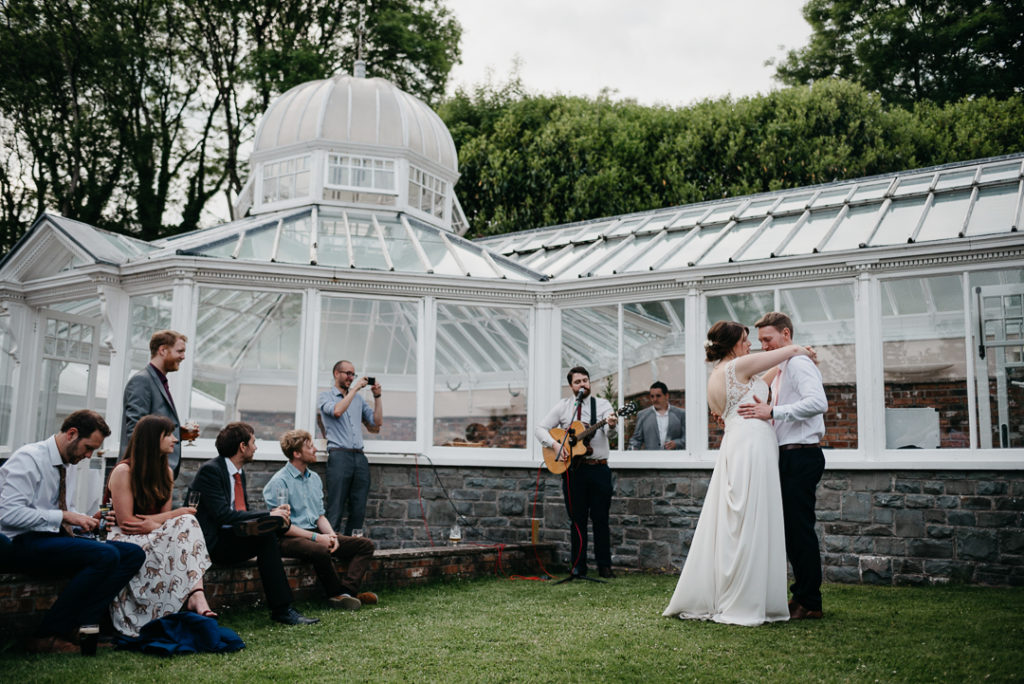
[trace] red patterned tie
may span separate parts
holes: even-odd
[[[234,508],[238,511],[245,511],[247,510],[242,482],[240,473],[236,472],[234,475]]]
[[[62,463],[59,467],[59,478],[58,499],[57,503],[60,511],[67,511],[66,494],[66,465]]]

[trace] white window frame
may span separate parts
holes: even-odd
[[[398,183],[399,167],[397,160],[383,157],[357,155],[345,152],[327,152],[324,169],[324,188],[343,190],[355,192],[380,194],[398,196]],[[349,178],[353,179],[356,171],[368,171],[371,179],[371,185],[359,185],[352,183],[331,183],[332,170],[348,168]],[[390,187],[376,184],[377,177],[385,172],[390,173],[392,181]],[[371,164],[370,168],[342,164],[338,160],[358,161]],[[390,165],[390,169],[377,169],[376,163]]]

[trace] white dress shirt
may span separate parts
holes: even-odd
[[[814,444],[820,442],[825,432],[823,415],[828,407],[821,374],[815,363],[808,356],[795,356],[780,365],[780,371],[772,382],[774,427],[779,444]]]
[[[659,445],[663,448],[667,440],[668,425],[669,419],[669,412],[667,407],[663,414],[655,409],[655,414],[659,436]]]
[[[0,532],[12,538],[24,532],[59,532],[63,517],[57,501],[60,479],[59,468],[63,463],[53,435],[46,440],[27,445],[16,451],[0,469]],[[68,510],[73,510],[69,494],[73,489],[73,481],[65,479]],[[70,478],[75,469],[68,467],[65,478]]]
[[[556,445],[549,432],[551,428],[559,427],[566,428],[576,420],[575,397],[561,399],[538,424],[535,429],[535,435],[538,441],[545,446],[555,449]],[[587,424],[595,423],[607,417],[613,410],[611,404],[603,398],[596,397],[596,416],[591,419],[590,414],[590,397],[585,397],[582,402],[582,414],[581,421]],[[607,435],[608,427],[606,424],[592,436],[590,443],[593,452],[587,460],[596,460],[607,459],[609,454],[609,444]]]

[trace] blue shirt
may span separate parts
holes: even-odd
[[[53,435],[46,440],[24,446],[15,452],[0,469],[0,532],[12,538],[24,532],[59,532],[63,516],[57,502],[60,477],[58,467],[63,464],[55,439]],[[72,509],[70,495],[73,490],[68,480],[66,489],[68,509]]]
[[[317,520],[325,513],[321,478],[313,471],[308,466],[303,474],[290,462],[273,475],[263,490],[263,495],[270,508],[278,506],[276,495],[283,487],[288,492],[288,503],[291,508],[291,523],[300,528],[310,530],[317,530]]]
[[[329,448],[363,449],[362,421],[373,424],[374,419],[373,410],[358,393],[354,396],[347,410],[339,417],[334,417],[334,406],[345,397],[336,386],[321,393],[318,398],[318,404],[324,425]]]

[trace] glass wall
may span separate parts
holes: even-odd
[[[651,384],[657,381],[663,382],[668,388],[669,404],[685,409],[685,339],[684,334],[685,300],[675,299],[623,305],[623,379],[624,401],[635,401],[638,409],[646,409],[651,403],[649,392]],[[664,444],[648,443],[643,434],[635,431],[637,416],[626,417],[624,432],[627,450],[661,450]],[[670,440],[675,449],[686,449],[685,434],[683,439]],[[681,425],[685,432],[685,417]]]
[[[470,446],[488,448],[525,448],[527,444],[527,390],[529,367],[530,310],[526,308],[494,307],[440,302],[437,306],[437,319],[434,385],[434,419],[433,442],[435,446]]]
[[[419,303],[411,301],[332,297],[323,297],[321,308],[319,354],[317,367],[318,393],[333,385],[332,369],[336,362],[346,359],[353,364],[358,377],[372,376],[381,384],[384,420],[379,432],[373,433],[364,427],[364,440],[414,441],[417,433],[417,344],[419,325]],[[363,399],[372,404],[371,391],[367,388]]]
[[[81,321],[73,321],[62,318],[56,313],[47,317],[43,340],[43,352],[36,426],[36,439],[42,439],[55,433],[66,416],[76,410],[90,407],[90,374],[92,370],[96,328]]]
[[[605,398],[616,408],[619,404],[619,305],[605,305],[604,306],[563,309],[561,317],[561,366],[558,381],[562,397],[571,397],[566,378],[569,369],[578,365],[586,368],[590,374],[591,390],[594,395]],[[608,433],[611,449],[618,448],[618,430]]]
[[[964,301],[961,275],[947,275],[886,280],[880,283],[882,322],[884,385],[885,397],[885,446],[889,449],[954,448],[967,446],[967,378],[964,341],[965,329]]]
[[[0,324],[0,446],[11,446],[11,419],[13,404],[15,399],[13,383],[14,371],[16,363],[13,353],[14,349],[14,340],[5,322]]]
[[[127,371],[129,376],[144,368],[151,357],[149,346],[150,339],[155,332],[171,328],[172,295],[170,291],[156,293],[132,296],[129,300],[130,332],[129,347],[129,367]]]
[[[978,446],[982,448],[999,448],[1024,447],[1024,269],[970,273],[971,335],[978,402],[978,411],[975,417],[978,428]],[[966,431],[964,424],[960,429]]]
[[[191,415],[186,418],[199,422],[202,438],[214,437],[227,422],[240,420],[253,424],[258,439],[277,439],[281,433],[295,427],[302,299],[298,293],[252,291],[203,287],[199,291]]]

